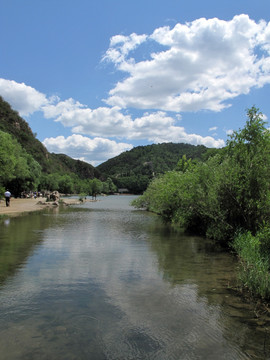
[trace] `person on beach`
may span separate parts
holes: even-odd
[[[7,208],[9,205],[10,207],[10,202],[11,192],[10,194],[9,190],[6,190],[5,194],[4,192],[6,203]]]

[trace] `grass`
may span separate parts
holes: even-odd
[[[269,271],[270,267],[269,249],[268,244],[270,241],[267,234],[270,233],[264,228],[255,235],[253,235],[249,232],[237,234],[232,245],[239,258],[239,271],[238,276],[242,289],[248,290],[252,296],[258,296],[264,299],[270,299],[270,275]],[[268,238],[264,238],[266,234]]]

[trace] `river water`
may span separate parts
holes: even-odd
[[[230,359],[270,359],[270,337],[266,323],[263,319],[256,320],[253,309],[229,288],[235,280],[236,263],[233,256],[216,247],[213,243],[203,238],[183,235],[168,225],[164,224],[158,216],[132,208],[129,204],[133,196],[111,196],[98,198],[98,202],[87,202],[81,205],[40,212],[25,216],[1,220],[0,245],[0,360],[26,359],[70,360],[85,359],[89,360],[112,359],[155,359],[159,360],[182,359]]]

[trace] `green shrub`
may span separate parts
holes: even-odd
[[[264,228],[255,235],[252,235],[250,231],[245,233],[241,233],[237,234],[232,244],[234,249],[238,255],[239,259],[239,278],[241,287],[248,289],[253,296],[258,296],[269,299],[270,297],[270,278],[269,267],[270,269],[269,255],[267,251],[269,244],[269,226],[268,228]]]

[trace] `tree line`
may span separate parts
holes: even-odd
[[[270,133],[259,109],[254,106],[247,110],[247,120],[244,128],[234,132],[230,135],[224,148],[211,156],[205,161],[193,161],[184,156],[180,160],[175,169],[164,174],[152,180],[144,194],[134,201],[133,205],[159,214],[166,220],[181,227],[184,231],[199,234],[213,239],[227,245],[236,252],[240,263],[239,278],[243,287],[247,288],[253,294],[270,299],[270,227],[269,223],[270,209]]]

